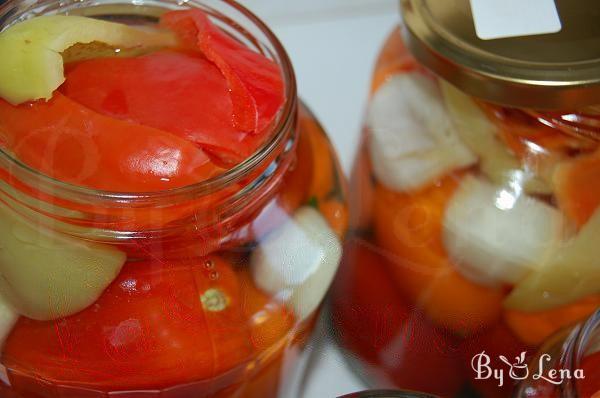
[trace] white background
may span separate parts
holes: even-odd
[[[292,58],[297,76],[300,94],[320,120],[329,134],[336,147],[345,171],[349,171],[356,148],[369,89],[372,69],[377,55],[386,37],[398,21],[398,0],[239,0],[264,20],[271,27],[281,40]],[[304,388],[303,398],[330,398],[364,389],[364,385],[349,371],[347,365],[322,329],[318,334],[316,353],[308,359],[311,365]]]

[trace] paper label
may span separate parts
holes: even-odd
[[[470,0],[472,12],[478,37],[484,40],[554,33],[559,32],[562,26],[556,5],[554,0]]]

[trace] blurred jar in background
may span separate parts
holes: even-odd
[[[590,316],[600,305],[600,271],[596,256],[600,233],[600,74],[597,41],[600,31],[592,16],[599,6],[592,2],[556,1],[562,24],[560,32],[546,35],[484,40],[477,36],[468,1],[403,0],[404,25],[391,33],[377,61],[362,142],[351,178],[351,230],[333,299],[333,318],[341,345],[354,365],[373,387],[409,388],[450,398],[474,390],[484,397],[509,397],[528,358],[553,334]],[[476,371],[476,360],[483,351],[490,360],[485,366],[506,371],[504,383]]]

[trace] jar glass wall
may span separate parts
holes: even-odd
[[[192,119],[203,109],[170,108],[166,127],[157,128],[152,117],[168,112],[151,97],[152,113],[134,112],[135,103],[130,96],[124,109],[121,88],[96,110],[94,96],[74,98],[79,83],[94,86],[94,80],[75,80],[76,71],[97,61],[112,65],[115,50],[90,39],[62,52],[67,80],[51,99],[17,104],[0,99],[0,243],[2,363],[1,395],[13,397],[103,397],[107,396],[190,397],[268,397],[289,396],[288,384],[337,268],[347,224],[344,183],[335,153],[318,121],[297,98],[294,74],[284,49],[266,26],[246,9],[230,1],[188,1],[184,2],[58,1],[23,2],[9,1],[0,6],[0,20],[4,29],[35,16],[58,15],[80,16],[126,24],[151,35],[159,19],[174,10],[201,10],[212,23],[203,26],[228,45],[189,56],[194,49],[174,47],[156,57],[189,57],[194,62],[211,62],[220,67],[228,80],[227,58],[218,59],[231,46],[255,63],[259,53],[281,71],[285,99],[265,129],[264,140],[251,154],[226,149],[240,149],[234,141],[217,149],[200,146],[209,156],[201,159],[220,170],[202,181],[170,187],[171,180],[152,175],[178,168],[186,158],[185,150],[171,151],[173,140],[169,126]],[[149,69],[131,70],[139,78],[133,86],[139,93],[186,70],[165,67],[154,80],[143,80]],[[110,164],[146,167],[152,171],[122,182],[123,169],[102,169]],[[155,54],[124,53],[121,62],[145,62]],[[125,163],[105,163],[111,155],[124,157]],[[62,103],[64,113],[41,112]],[[28,158],[26,154],[41,148],[44,157]],[[168,188],[143,190],[153,181]],[[131,113],[108,116],[117,107]],[[167,149],[150,152],[149,145],[159,144]],[[268,89],[253,98],[261,105]],[[215,117],[214,127],[232,123]],[[111,127],[97,132],[91,130],[102,123]],[[94,181],[100,188],[72,181]],[[244,68],[228,72],[244,77]],[[211,104],[212,92],[207,91],[206,104]],[[131,123],[117,132],[118,123]],[[57,125],[44,122],[53,117]],[[106,146],[102,137],[112,137]],[[240,43],[253,53],[239,49]]]
[[[342,270],[334,288],[333,317],[340,343],[353,364],[372,386],[413,389],[447,397],[469,395],[475,389],[483,397],[509,397],[517,381],[507,377],[501,388],[496,379],[476,380],[472,359],[484,351],[491,357],[491,368],[505,368],[504,358],[516,358],[523,352],[534,353],[552,334],[589,316],[600,306],[594,250],[600,219],[598,187],[599,154],[597,121],[600,114],[595,106],[548,111],[494,103],[469,94],[460,87],[460,74],[442,78],[429,68],[429,64],[416,60],[407,48],[399,27],[390,35],[377,61],[362,141],[351,178],[350,201],[351,219]],[[440,59],[427,58],[434,66]]]
[[[514,397],[551,398],[575,398],[596,397],[600,392],[600,327],[600,313],[597,312],[585,322],[573,328],[568,328],[558,333],[546,342],[540,349],[538,354],[529,361],[529,377],[520,384]]]

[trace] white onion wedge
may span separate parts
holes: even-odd
[[[443,237],[445,246],[459,272],[464,276],[480,284],[496,285],[505,283],[514,284],[519,282],[551,256],[564,237],[565,223],[560,212],[547,204],[524,194],[519,195],[495,186],[486,181],[469,175],[462,182],[449,204],[445,213]]]
[[[600,239],[600,211],[599,209],[582,229],[577,236],[570,241],[541,267],[516,286],[506,300],[505,305],[510,308],[522,311],[543,311],[569,304],[590,295],[600,294],[600,263],[598,258]]]
[[[440,92],[434,81],[418,73],[407,73],[394,76],[379,89],[372,99],[367,116],[367,125],[371,134],[369,145],[374,172],[381,183],[396,191],[407,191],[416,190],[425,186],[453,170],[473,165],[477,159],[460,140],[448,115]]]
[[[254,280],[258,287],[288,304],[294,311],[301,321],[313,314],[323,299],[331,283],[336,272],[341,258],[342,250],[341,244],[337,236],[320,213],[312,207],[304,207],[297,211],[293,218],[289,220],[278,229],[272,232],[257,248],[253,253],[251,263]]]
[[[47,230],[40,226],[31,224],[4,204],[0,202],[0,293],[19,314],[38,320],[56,319],[76,313],[91,305],[117,276],[126,260],[126,254],[111,246],[87,242]]]

